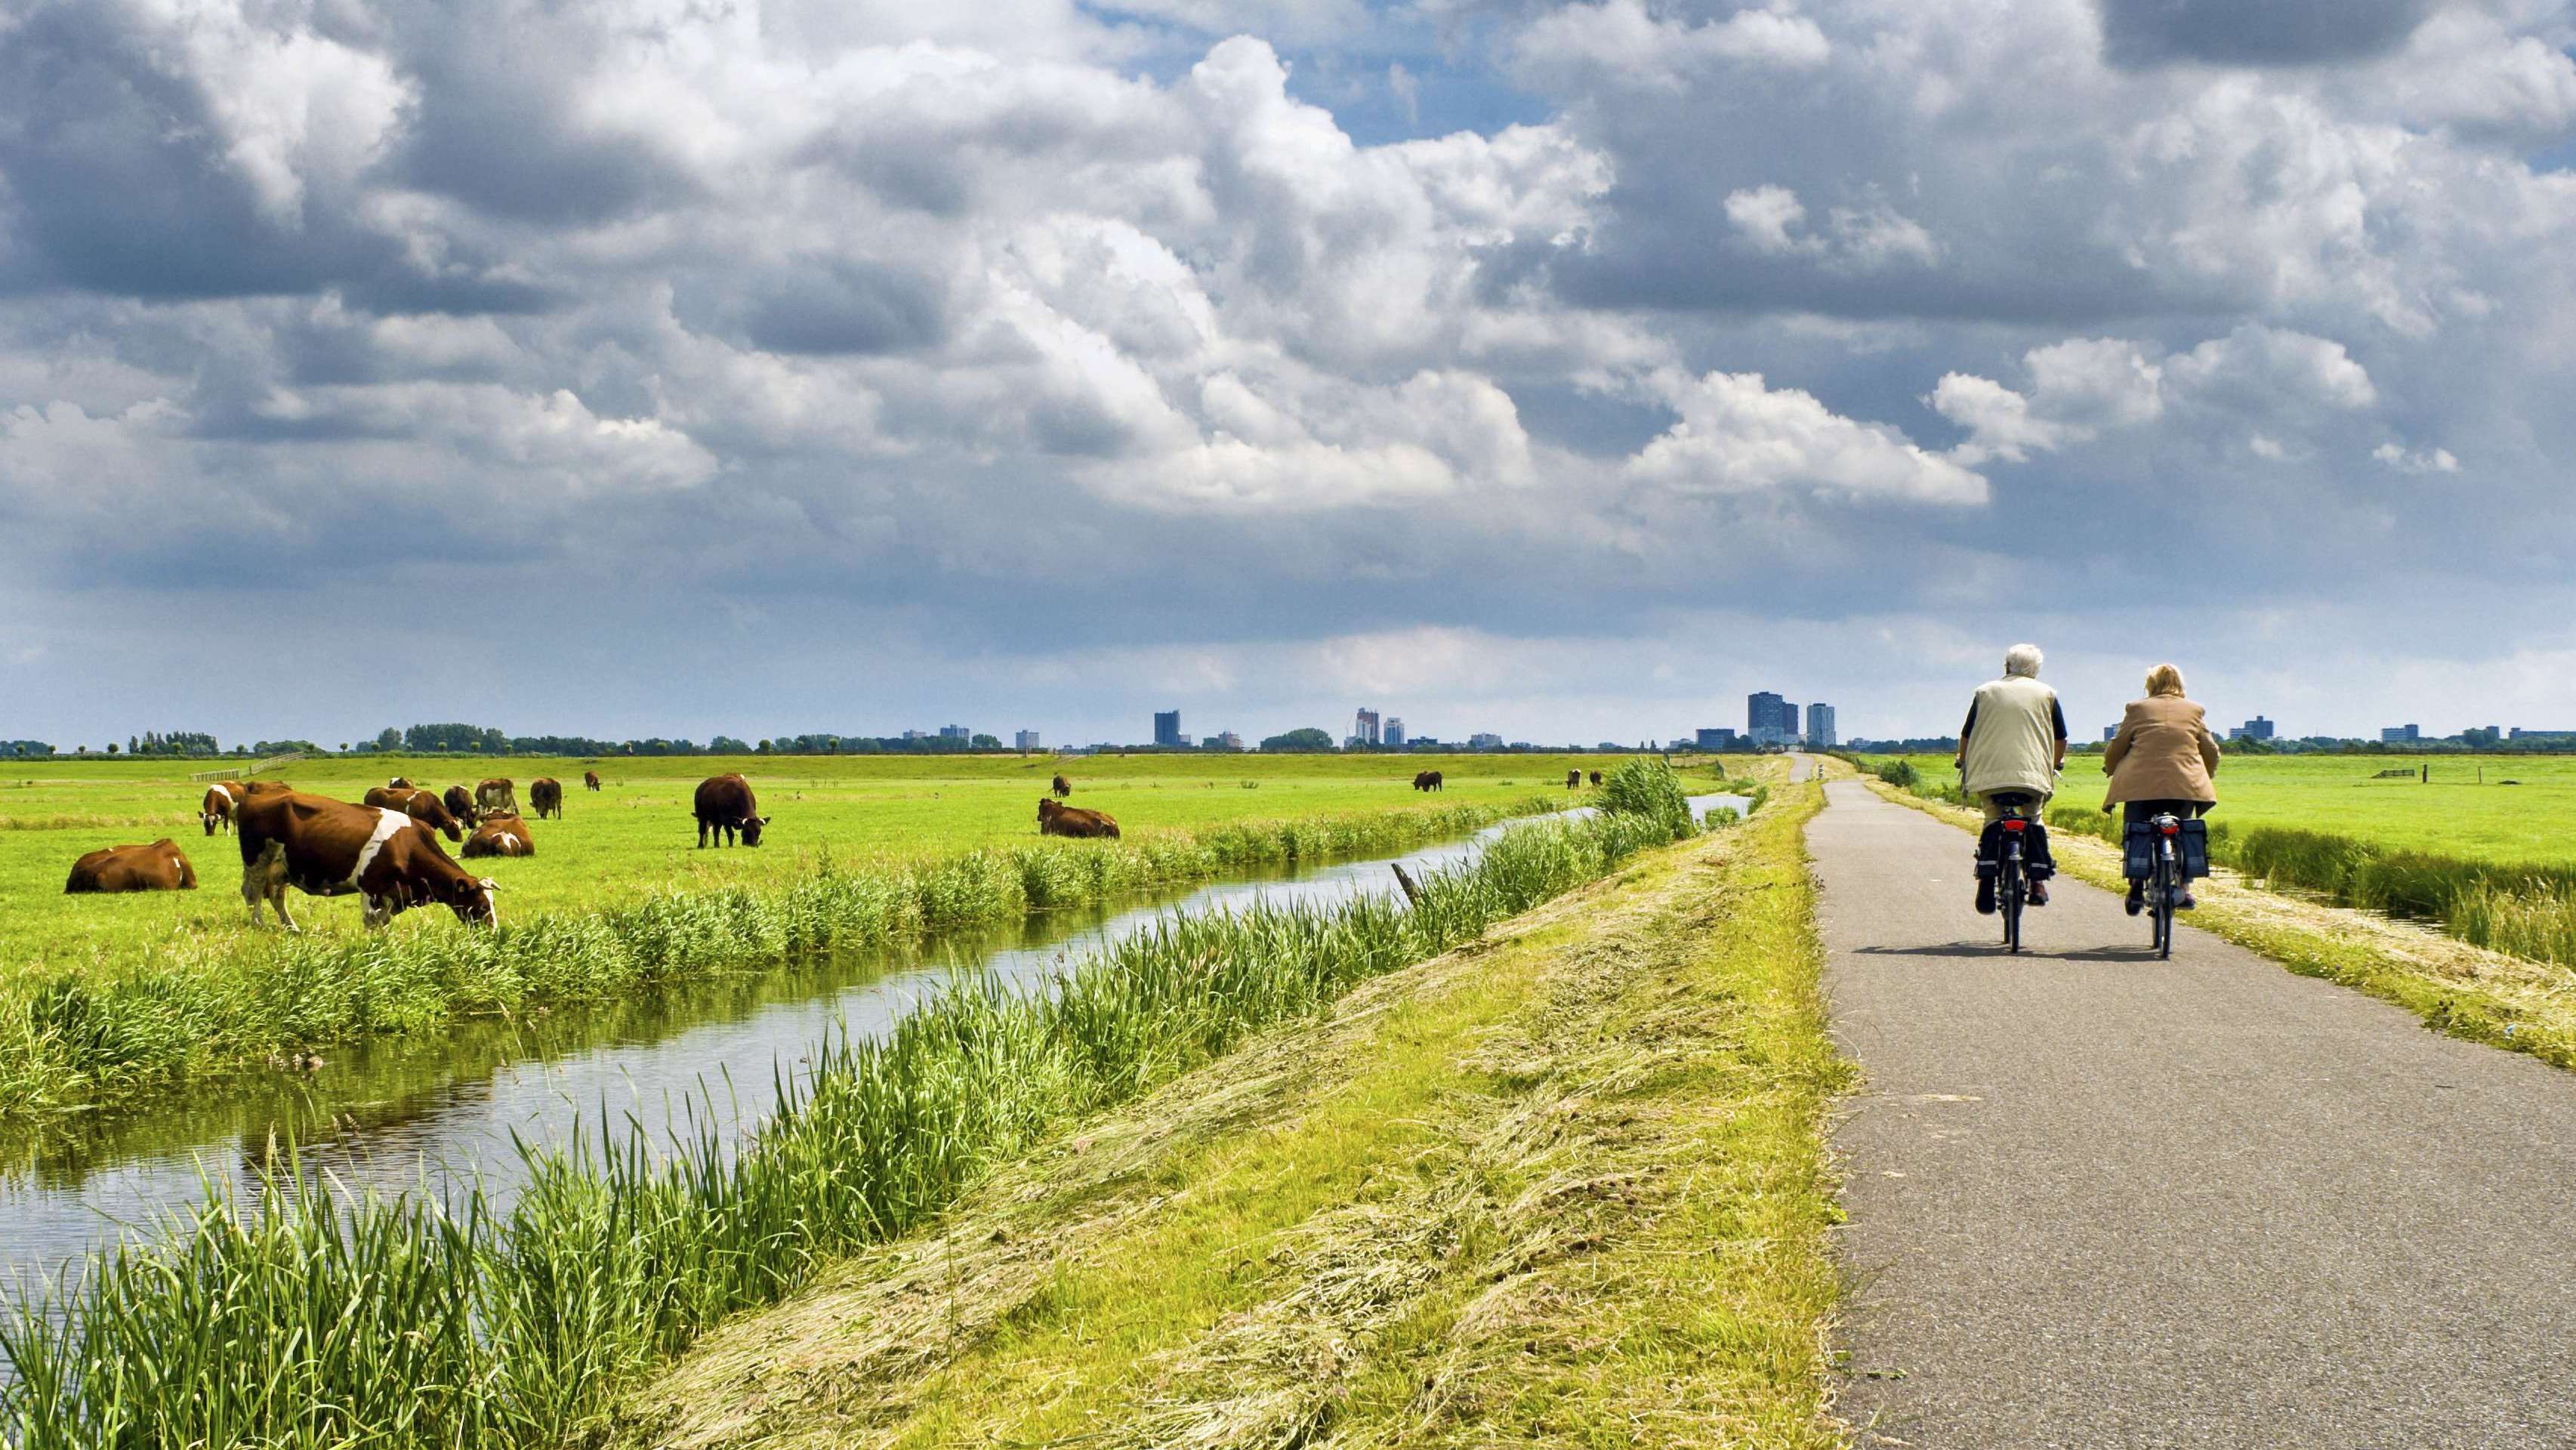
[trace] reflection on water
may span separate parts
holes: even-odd
[[[534,1144],[563,1142],[576,1124],[632,1119],[658,1135],[704,1091],[736,1133],[756,1128],[775,1102],[778,1076],[800,1074],[808,1048],[843,1027],[858,1037],[880,1034],[961,968],[980,968],[1022,988],[1041,985],[1092,949],[1149,928],[1159,916],[1240,907],[1256,899],[1322,905],[1394,890],[1391,860],[1418,874],[1470,860],[1502,828],[1401,855],[1238,879],[1132,903],[1123,908],[1036,914],[1013,929],[945,936],[923,947],[675,985],[648,998],[509,1020],[473,1020],[437,1036],[345,1046],[314,1074],[262,1073],[0,1152],[0,1278],[57,1273],[119,1232],[200,1200],[207,1180],[248,1188],[290,1141],[305,1164],[354,1187],[399,1193],[475,1173],[501,1202],[516,1188],[513,1136]],[[1746,804],[1732,795],[1694,797],[1694,811]]]

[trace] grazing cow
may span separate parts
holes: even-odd
[[[524,820],[514,814],[488,816],[465,843],[462,854],[466,858],[532,856],[534,851],[532,836]]]
[[[386,786],[391,789],[412,789],[414,784],[405,777],[397,776],[389,779]]]
[[[212,836],[219,826],[230,829],[235,808],[250,792],[243,783],[236,781],[220,781],[209,786],[201,804],[201,822],[205,835]]]
[[[594,792],[602,790],[602,782],[597,772],[586,770],[584,774],[584,784],[586,789]]]
[[[497,807],[505,807],[515,812],[519,808],[513,781],[508,778],[487,778],[478,784],[474,793],[474,803],[479,809],[487,811]]]
[[[443,794],[442,802],[448,811],[470,829],[479,823],[480,814],[472,794],[462,784],[449,787]]]
[[[135,844],[115,846],[83,854],[73,866],[64,889],[66,894],[198,889],[198,878],[190,862],[169,838],[163,838],[149,845]]]
[[[530,793],[530,806],[538,818],[546,818],[549,814],[559,819],[563,812],[561,784],[552,778],[539,778],[531,782]]]
[[[1413,781],[1413,786],[1417,791],[1430,792],[1443,790],[1443,779],[1442,772],[1435,770],[1426,770],[1417,773]]]
[[[698,826],[698,847],[705,848],[712,837],[719,845],[732,845],[735,833],[739,830],[741,845],[759,846],[762,830],[770,819],[757,814],[756,798],[747,780],[737,773],[708,778],[696,788],[693,807]]]
[[[1595,787],[1603,785],[1604,776],[1602,771],[1595,769],[1589,772],[1589,783]]]
[[[1042,835],[1055,835],[1078,838],[1120,838],[1121,832],[1114,818],[1100,811],[1062,806],[1056,799],[1042,796],[1038,804],[1038,824]]]
[[[369,789],[362,798],[362,804],[371,808],[389,808],[403,811],[423,824],[442,833],[453,843],[464,839],[463,825],[458,817],[451,813],[438,795],[425,789],[378,787]]]
[[[1052,790],[1058,799],[1069,797],[1072,786],[1069,780],[1062,774],[1056,774],[1052,781]]]
[[[1566,779],[1566,787],[1570,790],[1580,788],[1582,777],[1580,770],[1569,770]]]
[[[364,925],[377,929],[408,908],[443,903],[468,925],[496,922],[495,883],[467,872],[444,853],[431,830],[400,810],[367,807],[297,792],[263,792],[250,797],[236,811],[237,835],[244,868],[242,894],[256,924],[265,901],[289,930],[297,930],[284,899],[289,885],[314,896],[359,895]]]

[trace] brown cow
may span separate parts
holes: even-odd
[[[487,778],[479,783],[474,792],[474,803],[479,809],[487,811],[496,807],[506,807],[515,812],[518,808],[514,782],[509,778]]]
[[[201,822],[205,835],[212,836],[220,825],[227,829],[231,826],[234,811],[239,802],[249,794],[248,788],[240,781],[219,781],[209,786],[201,803]]]
[[[456,817],[468,830],[478,824],[481,816],[472,794],[462,784],[449,787],[443,794],[442,802],[450,814]]]
[[[1595,787],[1602,786],[1604,779],[1603,772],[1597,769],[1589,771],[1589,783]]]
[[[1038,804],[1038,824],[1042,835],[1055,835],[1078,838],[1120,838],[1121,832],[1114,818],[1101,811],[1063,806],[1053,798],[1042,796]]]
[[[423,824],[441,832],[453,843],[464,839],[463,827],[458,817],[449,812],[439,795],[425,789],[378,787],[369,789],[362,798],[362,804],[369,807],[402,810]]]
[[[462,855],[467,858],[492,857],[524,857],[533,855],[534,849],[532,836],[524,820],[515,814],[497,814],[486,818],[464,845]]]
[[[1569,770],[1566,779],[1566,786],[1569,790],[1579,788],[1582,781],[1582,776],[1580,770]]]
[[[1068,797],[1072,788],[1070,781],[1063,774],[1055,774],[1052,781],[1052,789],[1056,797],[1060,799]]]
[[[530,793],[530,805],[538,819],[550,815],[559,818],[563,815],[562,790],[560,783],[551,778],[539,778],[531,782]]]
[[[64,889],[66,894],[198,889],[198,878],[190,862],[169,838],[163,838],[149,845],[135,844],[113,846],[84,854],[73,866]]]
[[[288,885],[314,896],[360,895],[364,925],[377,929],[409,907],[443,903],[468,925],[496,922],[495,883],[465,871],[442,851],[432,831],[402,811],[361,806],[298,792],[262,792],[252,797],[236,810],[237,835],[244,867],[242,894],[256,925],[263,901],[273,907],[282,925],[297,930],[284,899]]]
[[[1443,790],[1443,779],[1442,772],[1435,770],[1426,770],[1417,773],[1413,781],[1413,788],[1419,791],[1428,792]]]
[[[586,770],[583,777],[585,789],[596,792],[602,789],[601,779],[597,772]]]
[[[397,776],[389,779],[386,786],[391,789],[414,789],[413,783],[406,777]]]
[[[770,819],[757,814],[756,798],[746,779],[737,773],[708,778],[696,788],[693,808],[698,826],[698,847],[705,848],[712,838],[720,845],[731,845],[737,831],[744,846],[759,846],[762,830]]]

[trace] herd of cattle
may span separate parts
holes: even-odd
[[[398,777],[368,790],[359,804],[297,791],[280,781],[220,781],[208,788],[199,807],[203,833],[233,832],[244,868],[242,894],[255,924],[265,903],[288,930],[296,929],[284,896],[289,885],[312,896],[359,895],[365,925],[377,928],[410,907],[445,904],[467,923],[495,922],[497,882],[460,867],[438,844],[438,835],[460,845],[463,859],[532,857],[536,848],[512,780],[497,777],[439,792]],[[197,889],[197,873],[177,844],[165,837],[148,845],[122,845],[85,853],[73,867],[65,889],[70,894]],[[770,818],[760,814],[751,784],[737,773],[701,781],[692,800],[699,846],[759,845]],[[1107,812],[1064,805],[1073,785],[1059,773],[1037,805],[1041,835],[1118,839],[1120,825]],[[529,782],[528,806],[539,819],[563,817],[563,785],[550,777]],[[1426,769],[1411,782],[1418,792],[1442,790],[1442,772]],[[586,770],[582,784],[591,792],[603,789],[598,773]],[[1568,789],[1581,785],[1582,772],[1568,771]]]

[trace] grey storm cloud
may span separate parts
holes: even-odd
[[[2365,649],[2391,593],[2565,618],[2576,521],[2564,504],[2576,188],[2543,161],[2576,139],[2576,18],[2545,0],[2218,6],[2191,0],[1905,0],[1280,7],[1218,26],[1214,7],[1033,1],[912,13],[806,2],[33,0],[0,16],[0,697],[223,699],[163,650],[105,645],[88,620],[145,618],[210,652],[272,628],[321,665],[357,671],[381,643],[545,621],[565,662],[489,699],[514,720],[588,730],[768,732],[780,715],[657,715],[647,657],[730,670],[829,729],[906,724],[871,710],[1004,709],[1032,691],[1104,731],[1152,697],[1293,711],[1402,688],[1551,735],[1643,709],[1696,717],[1765,682],[1850,703],[1855,723],[1942,725],[1889,640],[1962,671],[1989,632],[2124,648],[2136,608],[2115,582],[2143,562],[2188,561],[2191,603],[2156,617],[2203,639],[2255,640],[2293,616]],[[2540,629],[2425,646],[2409,678],[2457,682],[2505,655],[2542,674],[2576,639]],[[367,617],[391,591],[420,616],[336,635],[309,621]],[[2216,677],[2278,680],[2248,645]],[[1444,130],[1441,108],[1537,120]],[[413,714],[398,675],[366,697]]]

